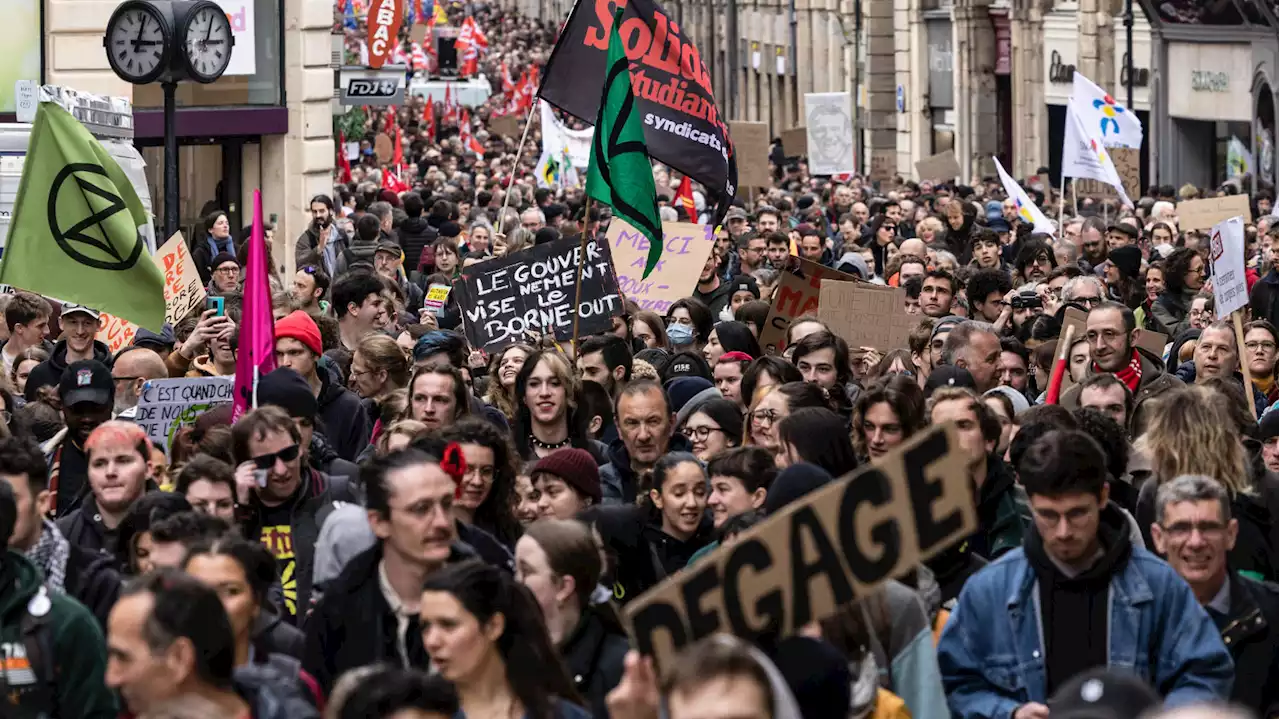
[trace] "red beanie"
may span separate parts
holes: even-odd
[[[531,472],[531,477],[543,472],[556,476],[576,490],[583,496],[592,499],[594,504],[600,504],[602,497],[602,489],[597,465],[591,454],[585,450],[571,447],[559,449],[538,460]]]
[[[320,332],[315,322],[308,314],[301,310],[295,310],[294,312],[276,322],[274,326],[275,339],[291,338],[300,342],[310,349],[317,355],[323,354],[323,345]]]

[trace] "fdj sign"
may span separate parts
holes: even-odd
[[[351,79],[348,84],[347,95],[352,98],[389,98],[394,97],[398,88],[398,83],[393,80]]]
[[[401,66],[388,66],[376,71],[365,68],[342,68],[339,79],[339,86],[341,90],[341,104],[345,106],[359,106],[363,105],[383,107],[403,104],[405,95],[405,69]]]

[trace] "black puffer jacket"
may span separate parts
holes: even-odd
[[[625,656],[629,648],[628,639],[616,623],[602,616],[598,610],[592,608],[585,612],[577,625],[561,644],[560,649],[561,655],[579,693],[596,719],[608,719],[609,715],[605,702],[608,692],[615,688],[621,680]]]
[[[424,267],[421,261],[424,248],[430,247],[438,237],[437,229],[430,225],[424,217],[411,217],[404,220],[400,225],[397,231],[399,242],[405,256],[404,266],[410,270],[420,269]],[[425,265],[426,272],[434,271],[434,255],[432,254]]]
[[[1230,572],[1230,611],[1224,616],[1214,611],[1210,612],[1235,663],[1236,674],[1230,699],[1254,710],[1259,716],[1269,719],[1278,716],[1277,699],[1280,689],[1277,685],[1278,651],[1278,611],[1280,607],[1276,584],[1256,581]]]
[[[710,519],[705,517],[697,532],[690,539],[682,541],[665,533],[650,507],[635,505],[602,505],[592,507],[582,513],[581,519],[597,530],[610,561],[614,599],[624,604],[687,566],[693,555],[712,541],[714,532]]]
[[[336,372],[327,371],[322,367],[318,367],[317,372],[322,384],[318,398],[319,416],[323,423],[326,437],[339,457],[353,462],[368,443],[372,430],[358,396],[340,384]]]

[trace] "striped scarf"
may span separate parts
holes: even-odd
[[[26,554],[27,558],[40,567],[45,576],[45,584],[52,590],[60,594],[65,592],[66,573],[70,549],[70,543],[62,534],[54,522],[46,518],[42,522],[41,536],[37,542]]]

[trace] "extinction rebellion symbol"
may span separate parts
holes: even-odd
[[[135,229],[133,246],[126,257],[112,242],[104,224],[120,212],[130,215],[123,198],[81,175],[107,176],[102,167],[91,163],[72,163],[65,166],[54,179],[48,198],[48,220],[51,233],[58,246],[71,258],[81,264],[91,268],[112,271],[123,271],[131,269],[139,259],[144,244]],[[61,227],[60,216],[73,216],[81,213],[66,211],[59,213],[59,198],[68,180],[75,181],[64,189],[68,193],[79,193],[89,216],[77,220],[68,228]],[[106,206],[95,211],[91,197],[96,197],[98,206],[105,202]],[[85,231],[96,227],[101,238],[90,235]],[[64,209],[74,206],[69,201],[63,202]]]

